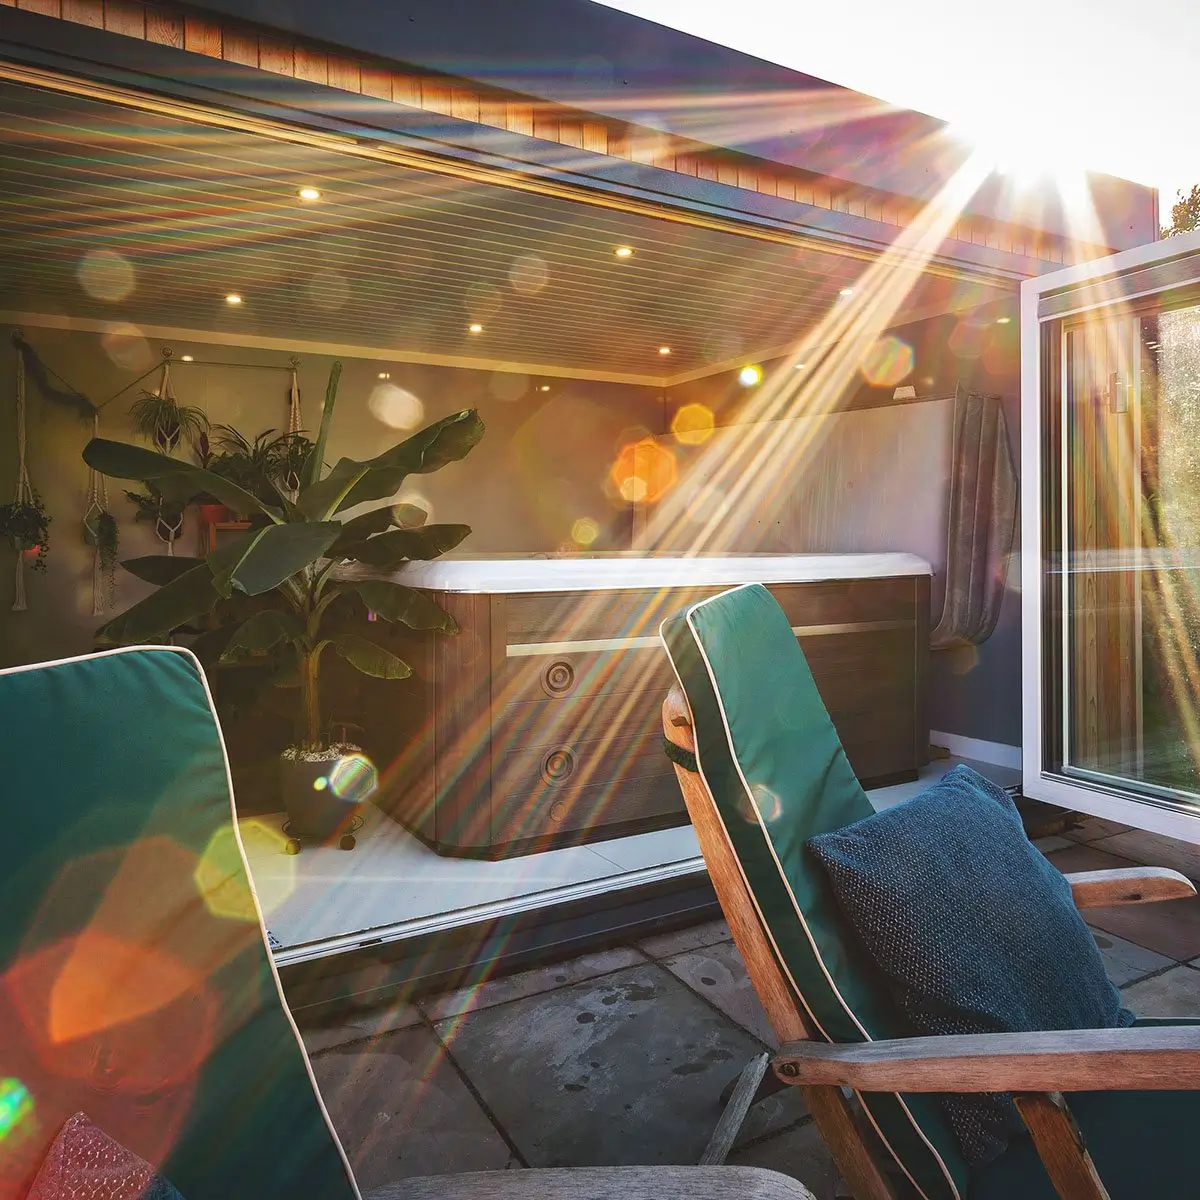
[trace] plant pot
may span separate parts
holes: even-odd
[[[377,787],[377,774],[374,767],[356,746],[342,744],[320,751],[285,750],[280,759],[280,777],[282,797],[290,822],[290,836],[326,840],[348,829],[353,818]]]
[[[24,546],[21,551],[22,556],[26,562],[36,561],[42,553],[42,548],[40,545]]]
[[[209,525],[228,522],[232,520],[233,514],[227,506],[217,503],[202,503],[197,506],[201,522]]]

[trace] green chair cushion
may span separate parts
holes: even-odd
[[[787,617],[763,585],[739,587],[691,606],[662,624],[661,636],[693,715],[699,771],[715,800],[717,812],[736,853],[782,967],[816,1026],[831,1042],[853,1042],[903,1036],[907,1033],[889,1000],[882,980],[847,928],[822,869],[804,848],[808,839],[871,815],[873,808],[854,775]],[[902,1170],[927,1200],[962,1197],[969,1172],[935,1097],[883,1095],[863,1097],[869,1114]]]
[[[358,1193],[316,1090],[298,1034],[284,1006],[235,827],[224,747],[203,676],[191,654],[168,649],[137,649],[0,672],[0,722],[7,751],[0,800],[0,1132],[0,1200],[21,1196],[66,1118],[81,1110],[111,1137],[163,1172],[188,1200],[293,1200],[299,1196],[349,1200]]]

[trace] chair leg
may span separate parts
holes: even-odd
[[[774,1072],[768,1071],[764,1076],[751,1102],[751,1107],[779,1092],[786,1090],[790,1085],[781,1080]],[[728,1105],[740,1080],[741,1076],[731,1079],[720,1095],[720,1102],[723,1108]]]
[[[731,1094],[700,1161],[700,1165],[722,1165],[729,1153],[766,1074],[770,1057],[765,1051],[750,1061],[735,1082]]]
[[[1029,1132],[1045,1169],[1061,1200],[1109,1200],[1109,1196],[1097,1172],[1080,1130],[1061,1093],[1018,1093],[1013,1096],[1014,1102]]]
[[[856,1120],[846,1095],[837,1087],[802,1087],[801,1091],[819,1132],[833,1158],[851,1195],[857,1200],[897,1200],[898,1192]]]

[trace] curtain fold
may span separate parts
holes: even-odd
[[[983,642],[992,634],[997,623],[1015,537],[1018,497],[1018,477],[1000,397],[969,392],[959,385],[955,393],[943,611],[930,639],[934,650]]]

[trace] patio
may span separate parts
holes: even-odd
[[[684,929],[360,1017],[345,1024],[302,1029],[323,1094],[364,1189],[400,1177],[474,1170],[628,1163],[685,1163],[697,1161],[720,1112],[719,1093],[756,1051],[771,1046],[771,1035],[724,921]],[[1142,1017],[1181,1017],[1200,1010],[1200,899],[1088,912],[1111,979],[1122,989],[1125,1004]],[[729,1162],[773,1168],[798,1178],[821,1200],[833,1196],[838,1173],[797,1095],[784,1092],[752,1109]],[[1200,880],[1200,852],[1193,846],[1093,818],[1082,818],[1063,834],[1038,839],[1039,848],[1064,872],[1143,865],[1169,866]]]

